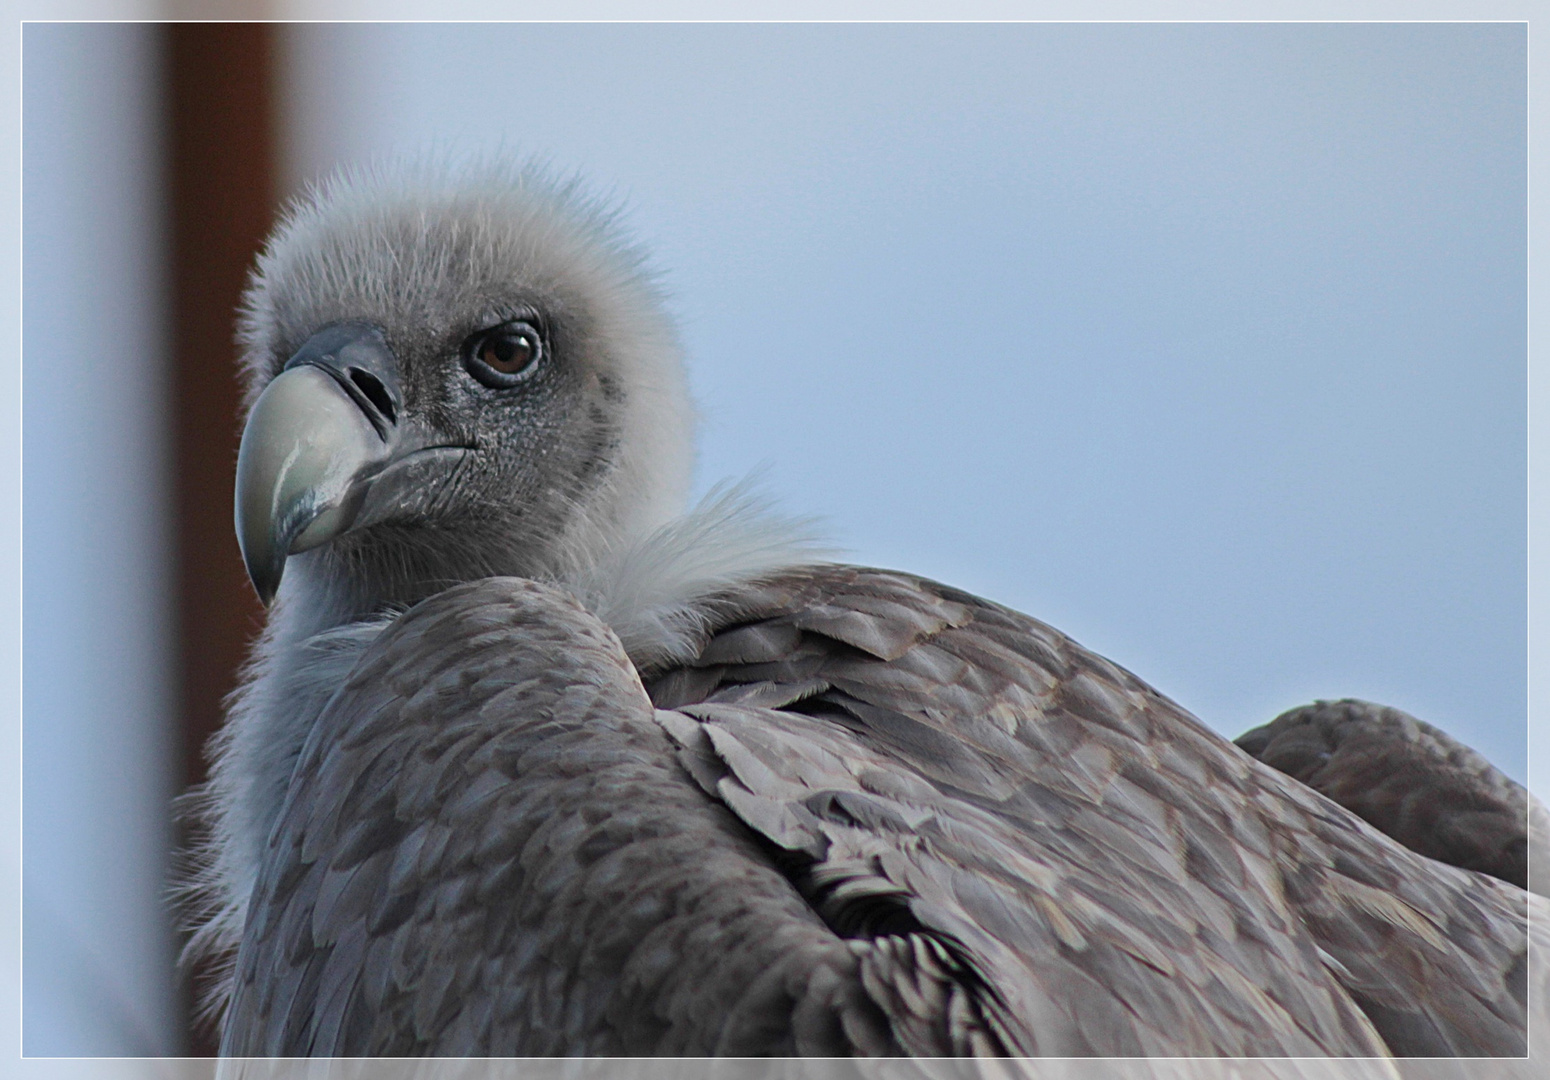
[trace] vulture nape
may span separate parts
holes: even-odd
[[[293,207],[260,256],[240,317],[250,406],[238,464],[236,523],[242,554],[270,616],[196,802],[209,832],[191,888],[203,914],[190,951],[227,958],[213,996],[225,1056],[623,1056],[1510,1057],[1526,1053],[1530,1015],[1547,1024],[1527,956],[1546,903],[1526,890],[1528,795],[1476,755],[1411,716],[1359,702],[1318,703],[1229,743],[1135,676],[1026,615],[912,574],[823,561],[802,531],[733,487],[687,510],[693,419],[674,329],[641,256],[597,202],[522,165],[417,163],[342,174]]]

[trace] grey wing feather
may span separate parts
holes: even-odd
[[[1319,702],[1288,711],[1270,723],[1239,736],[1237,744],[1258,759],[1314,788],[1413,850],[1444,862],[1489,874],[1527,889],[1529,793],[1474,751],[1438,729],[1397,709],[1351,699]]]
[[[1524,1048],[1525,897],[1515,889],[1419,858],[1313,791],[1251,760],[1139,680],[1034,620],[917,578],[847,567],[816,567],[767,581],[723,598],[720,632],[767,646],[755,652],[708,643],[696,666],[647,680],[656,703],[696,719],[705,738],[673,728],[696,778],[769,841],[798,860],[796,879],[828,923],[866,943],[890,937],[851,926],[879,920],[947,948],[988,1029],[1013,1051],[1042,1054],[1519,1054]],[[850,892],[824,891],[834,874]]]
[[[814,914],[746,828],[688,777],[615,637],[565,596],[524,581],[494,580],[449,590],[404,616],[369,649],[305,746],[249,911],[222,1052],[267,1055],[897,1053],[900,1048],[879,1008],[865,995],[861,959]]]
[[[410,610],[369,648],[305,745],[249,910],[222,1050],[239,1054],[1236,1054],[1515,1053],[1523,1047],[1523,893],[1411,854],[1318,794],[1238,752],[1132,676],[1030,619],[912,577],[820,566],[731,591],[707,605],[705,646],[697,662],[647,675],[656,710],[614,635],[560,592],[505,578],[456,587]]]
[[[888,1013],[913,1053],[972,1053],[978,1040],[1023,1054],[1070,1056],[1112,1055],[1316,1053],[1331,1045],[1382,1052],[1360,1013],[1346,1002],[1313,952],[1289,958],[1305,985],[1282,991],[1279,1003],[1178,927],[1186,917],[1206,918],[1202,905],[1177,911],[1183,897],[1115,896],[1126,884],[1107,880],[1111,867],[1082,865],[1034,842],[1016,825],[915,780],[894,760],[830,721],[710,703],[689,708],[724,767],[712,788],[742,819],[799,860],[786,870],[827,923],[868,959],[871,997],[888,1001]],[[941,990],[933,998],[914,989],[922,978]],[[690,737],[684,750],[703,758],[708,751]],[[932,1030],[955,1014],[964,1017],[961,1026]],[[1314,1037],[1296,1029],[1298,1021],[1314,1028]]]

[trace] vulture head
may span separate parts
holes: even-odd
[[[690,481],[692,416],[676,335],[655,285],[609,213],[570,185],[555,185],[531,170],[500,164],[459,169],[427,165],[338,177],[289,214],[259,260],[240,323],[251,408],[239,459],[235,524],[248,571],[263,601],[291,608],[312,630],[421,599],[456,582],[496,575],[565,580],[681,514]]]

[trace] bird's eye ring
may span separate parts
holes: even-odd
[[[521,383],[533,374],[544,354],[543,340],[538,331],[528,322],[508,322],[473,335],[465,342],[463,353],[464,365],[470,375],[483,384],[494,389],[510,388]]]

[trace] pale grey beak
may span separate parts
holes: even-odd
[[[403,445],[395,360],[377,327],[346,322],[326,328],[310,339],[266,388],[251,411],[240,445],[235,488],[235,527],[249,576],[266,606],[274,598],[288,556],[325,543],[352,527],[373,478],[396,458],[416,447]]]

